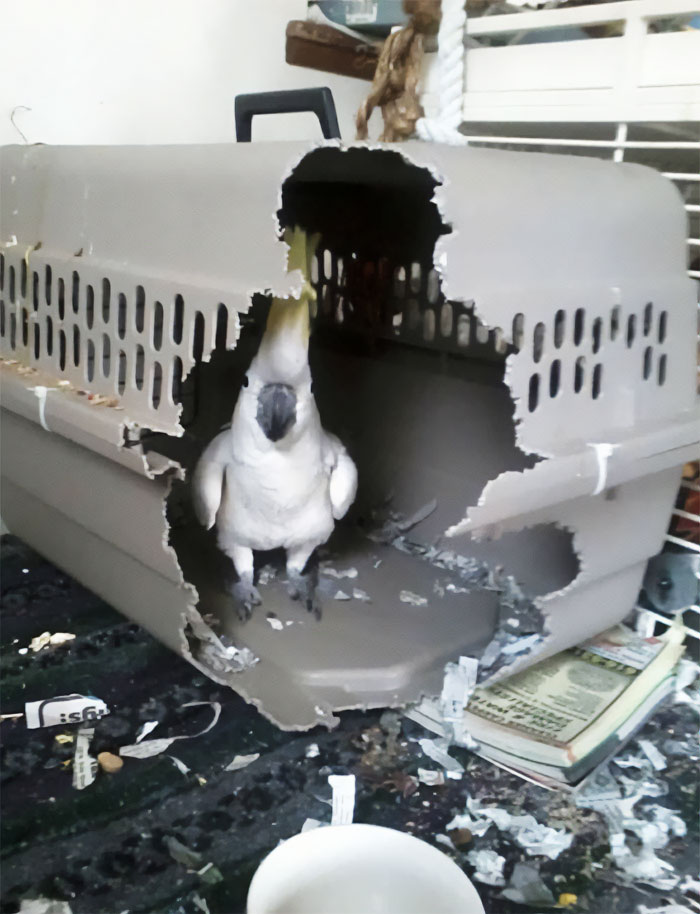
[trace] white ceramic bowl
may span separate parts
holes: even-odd
[[[354,824],[344,826],[324,827],[296,835],[279,846],[264,859],[251,881],[247,903],[247,914],[484,914],[484,909],[472,883],[459,867],[440,851],[419,839],[398,831],[373,825]]]

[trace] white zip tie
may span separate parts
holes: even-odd
[[[39,420],[42,428],[48,432],[51,431],[46,420],[46,403],[47,395],[49,390],[53,390],[57,389],[39,385],[32,388],[31,389],[39,400]]]
[[[594,449],[598,465],[598,476],[596,486],[594,490],[591,494],[594,496],[600,494],[606,487],[608,471],[608,461],[617,446],[609,443],[588,443]]]

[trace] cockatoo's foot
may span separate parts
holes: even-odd
[[[307,610],[319,621],[323,612],[317,589],[318,578],[317,569],[313,568],[303,573],[288,570],[288,592],[291,599],[303,602]]]
[[[254,607],[262,603],[262,599],[259,592],[252,582],[243,580],[239,580],[229,584],[229,591],[235,603],[237,614],[240,620],[245,622],[251,617]]]

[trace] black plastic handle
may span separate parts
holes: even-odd
[[[326,139],[340,138],[340,134],[335,106],[331,90],[327,87],[275,91],[238,95],[235,99],[235,121],[237,142],[250,142],[252,134],[252,119],[254,115],[286,113],[313,112],[318,117],[323,135]]]

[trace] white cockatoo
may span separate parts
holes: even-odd
[[[261,599],[254,582],[254,550],[286,549],[290,595],[304,599],[308,609],[319,614],[312,577],[303,573],[314,550],[329,539],[336,521],[344,516],[355,499],[357,487],[357,468],[339,439],[323,429],[312,392],[308,353],[310,326],[309,303],[316,295],[309,282],[311,260],[319,237],[309,238],[297,227],[284,235],[289,247],[288,270],[300,269],[305,282],[299,299],[272,299],[266,326],[258,352],[252,360],[234,410],[231,427],[221,432],[205,449],[195,469],[193,481],[194,506],[199,520],[208,530],[216,523],[218,546],[232,561],[239,579],[231,588],[240,617],[247,618]]]

